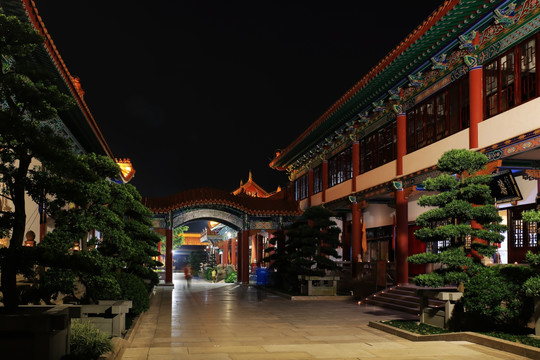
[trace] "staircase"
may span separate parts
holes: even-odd
[[[364,299],[361,304],[373,305],[400,311],[411,314],[419,315],[420,309],[420,298],[414,294],[418,287],[412,284],[401,284],[399,285],[387,288]],[[435,307],[440,306],[444,306],[445,302],[437,299],[429,299],[429,305]]]

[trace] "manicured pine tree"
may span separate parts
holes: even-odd
[[[4,306],[10,312],[19,305],[19,296],[16,284],[16,276],[20,273],[31,276],[38,257],[38,249],[22,247],[26,223],[26,192],[30,195],[36,203],[41,203],[44,198],[57,196],[53,189],[47,189],[47,181],[53,177],[61,177],[74,159],[73,150],[67,141],[54,131],[54,121],[59,110],[65,109],[72,104],[70,98],[58,90],[54,81],[42,67],[35,60],[34,55],[37,48],[43,44],[43,38],[27,23],[23,23],[15,17],[10,17],[0,13],[0,176],[3,187],[0,195],[12,202],[12,209],[3,209],[0,213],[0,235],[10,237],[9,248],[0,249],[1,288]],[[44,168],[48,176],[41,176]]]
[[[501,222],[502,220],[494,204],[490,189],[491,175],[477,174],[484,168],[488,161],[487,157],[481,153],[462,149],[455,149],[444,153],[437,163],[437,167],[441,174],[434,178],[427,179],[423,184],[426,191],[433,191],[437,194],[421,196],[418,201],[419,206],[431,208],[417,217],[416,224],[423,227],[414,232],[417,238],[436,247],[439,241],[447,241],[449,245],[439,253],[423,253],[410,256],[407,260],[415,264],[440,263],[445,266],[431,273],[416,276],[414,282],[420,286],[437,287],[449,284],[464,285],[475,272],[475,267],[482,266],[482,257],[490,257],[495,253],[497,246],[504,238],[501,234],[506,228]]]
[[[268,256],[264,261],[273,261],[272,267],[276,267],[280,280],[285,288],[299,288],[298,275],[317,276],[323,276],[329,271],[336,271],[340,269],[339,265],[332,258],[339,258],[337,249],[341,244],[339,238],[340,230],[334,221],[329,218],[334,214],[324,207],[316,206],[306,209],[301,218],[285,229],[284,233],[279,232],[270,242],[277,245],[277,249],[272,249],[273,253]]]

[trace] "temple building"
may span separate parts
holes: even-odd
[[[540,149],[540,81],[536,67],[539,51],[540,8],[538,0],[504,1],[480,0],[447,0],[363,77],[310,126],[271,161],[271,168],[287,172],[302,210],[313,205],[323,205],[333,211],[342,220],[344,251],[344,260],[351,261],[353,274],[357,274],[365,264],[376,261],[389,263],[391,268],[395,267],[398,283],[408,283],[410,275],[423,272],[426,268],[409,266],[405,260],[408,255],[428,251],[437,251],[445,243],[423,244],[414,237],[415,218],[426,210],[417,205],[423,180],[436,174],[435,165],[442,154],[451,149],[470,149],[484,153],[489,159],[488,170],[507,178],[507,194],[494,194],[500,214],[509,228],[499,252],[504,263],[522,262],[527,250],[538,251],[536,224],[526,224],[521,221],[521,211],[537,207]]]
[[[31,0],[0,0],[0,11],[9,16],[16,16],[23,22],[31,24],[44,38],[44,43],[35,50],[34,55],[35,62],[48,71],[54,78],[59,89],[72,98],[75,105],[68,110],[59,112],[58,117],[49,121],[57,133],[69,139],[77,153],[94,153],[107,156],[115,160],[121,169],[121,178],[115,180],[124,184],[133,178],[135,171],[130,159],[115,159],[113,154],[84,99],[84,92],[79,78],[71,74],[56,47],[44,23],[38,13],[35,2]],[[27,218],[26,231],[35,234],[35,242],[39,243],[40,239],[54,226],[52,221],[48,219],[45,212],[27,196],[26,203],[26,210]],[[5,211],[12,211],[12,203],[3,197],[0,201],[0,210]],[[0,246],[9,246],[9,238],[0,239]],[[40,164],[33,163],[32,166]]]

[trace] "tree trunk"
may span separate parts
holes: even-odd
[[[11,239],[8,251],[7,257],[2,266],[1,280],[4,306],[8,312],[15,310],[19,306],[18,290],[17,292],[16,278],[18,271],[17,265],[19,261],[20,252],[16,250],[22,246],[26,224],[25,193],[25,183],[27,174],[31,161],[31,156],[21,156],[16,176],[13,180],[13,187],[11,195],[14,207],[14,219]]]

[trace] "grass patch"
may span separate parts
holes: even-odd
[[[540,339],[524,334],[518,334],[520,335],[497,332],[488,332],[486,333],[481,333],[481,334],[498,338],[505,340],[514,342],[535,347],[540,348]]]
[[[426,335],[451,333],[451,331],[444,329],[421,323],[411,320],[393,320],[391,321],[381,321],[381,323],[388,325],[420,335]],[[533,337],[528,334],[514,334],[499,332],[478,332],[481,334],[505,340],[522,344],[540,348],[540,338]]]
[[[444,329],[425,324],[410,320],[393,320],[391,321],[382,321],[382,323],[414,333],[422,335],[440,334],[449,333],[452,331]]]

